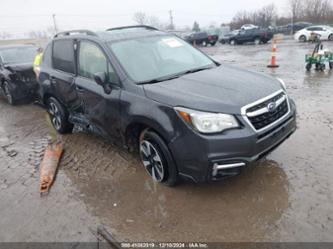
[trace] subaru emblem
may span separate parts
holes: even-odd
[[[271,112],[275,111],[276,107],[276,103],[274,102],[272,102],[268,104],[267,107],[268,111]]]

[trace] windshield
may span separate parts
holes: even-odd
[[[127,40],[114,43],[109,43],[109,46],[123,67],[131,78],[137,83],[147,82],[156,79],[165,78],[193,70],[215,66],[214,62],[206,56],[186,42],[174,36],[156,36],[154,37],[148,37],[132,40]]]
[[[0,54],[3,61],[3,63],[7,64],[26,63],[30,62],[33,63],[34,58],[37,52],[35,47],[17,47],[15,48],[11,48],[0,50]]]

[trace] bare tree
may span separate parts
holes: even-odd
[[[151,15],[153,16],[148,16],[148,15],[142,12],[138,12],[134,14],[133,19],[137,24],[142,25],[147,25],[160,29],[165,29],[167,28],[167,24],[164,24],[164,23],[160,21],[158,17]]]
[[[137,24],[142,25],[147,25],[148,23],[148,19],[149,19],[145,13],[141,12],[136,12],[133,17],[133,19]]]
[[[291,14],[294,21],[298,21],[302,19],[303,15],[304,6],[303,3],[304,0],[289,0],[289,2],[290,14]]]
[[[232,20],[231,25],[231,27],[235,29],[239,29],[242,25],[251,23],[257,25],[261,27],[266,27],[270,26],[277,17],[277,10],[274,4],[269,4],[256,11],[248,12],[250,11],[241,11],[236,14]]]

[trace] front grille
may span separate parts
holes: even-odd
[[[287,98],[287,96],[282,92],[273,97],[269,99],[264,101],[261,103],[249,108],[246,110],[246,114],[248,117],[248,119],[256,130],[260,130],[268,126],[278,120],[286,114],[288,113],[289,109]],[[277,105],[275,109],[271,110],[268,110],[268,105],[272,103],[274,103]],[[257,115],[253,115],[257,113],[259,114]]]

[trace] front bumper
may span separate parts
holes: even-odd
[[[22,81],[13,81],[11,85],[12,87],[11,92],[12,90],[12,94],[15,100],[31,100],[35,98],[36,98],[36,96],[38,88],[38,83],[35,81],[26,82]]]
[[[242,122],[244,126],[240,129],[228,130],[222,134],[216,135],[205,135],[199,134],[187,127],[182,129],[179,133],[180,135],[169,143],[169,147],[173,155],[179,171],[179,174],[184,177],[189,178],[196,182],[202,182],[221,179],[221,178],[239,173],[240,168],[258,160],[273,150],[291,135],[296,129],[296,108],[294,102],[290,100],[290,110],[289,115],[268,130],[258,133],[253,130],[246,122]]]

